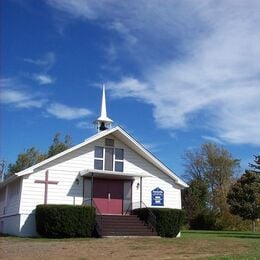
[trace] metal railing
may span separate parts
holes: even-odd
[[[129,205],[127,209],[124,214],[124,215],[133,214],[133,210],[136,209],[145,208],[146,210],[146,214],[147,214],[144,219],[139,218],[142,220],[154,231],[156,231],[156,228],[157,222],[155,214],[150,210],[144,202],[140,201],[136,202],[133,202],[129,203]]]

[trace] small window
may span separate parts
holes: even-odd
[[[4,221],[1,221],[0,224],[0,234],[4,233]]]
[[[123,160],[124,156],[124,150],[123,149],[115,148],[115,159],[118,160]]]
[[[14,198],[13,197],[18,195],[20,191],[20,183],[18,179],[17,181],[15,181],[9,184],[8,187],[8,199]]]
[[[94,162],[94,169],[101,170],[103,170],[103,160],[101,160],[95,159]]]
[[[97,146],[95,146],[95,156],[94,154],[95,158],[103,158],[103,147]]]
[[[115,140],[106,138],[105,141],[105,146],[115,147],[114,146],[114,141]]]
[[[6,190],[5,189],[7,188],[3,188],[0,192],[0,202],[3,202],[5,199],[5,194]]]
[[[115,171],[118,172],[123,172],[123,162],[119,161],[116,161],[115,164]]]

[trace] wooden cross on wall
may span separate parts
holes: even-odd
[[[58,181],[49,181],[48,177],[49,173],[48,170],[46,170],[45,175],[45,180],[35,180],[35,183],[40,183],[45,184],[44,199],[44,204],[47,204],[48,190],[48,184],[58,184]]]

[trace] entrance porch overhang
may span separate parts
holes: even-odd
[[[106,178],[104,179],[117,179],[132,180],[138,177],[149,177],[151,176],[145,173],[135,173],[117,172],[109,171],[90,169],[85,169],[87,170],[80,171],[80,176],[85,177]]]

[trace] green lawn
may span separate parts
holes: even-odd
[[[255,239],[260,239],[260,232],[254,232],[256,233],[245,231],[247,232],[229,231],[202,231],[192,230],[188,230],[186,231],[182,231],[182,237],[185,238],[218,238],[216,237],[224,238],[222,237],[229,238],[236,238]]]
[[[214,244],[220,249],[218,253],[214,256],[207,258],[214,259],[260,259],[260,232],[252,233],[254,232],[248,232],[226,231],[182,231],[182,241],[195,241],[201,243],[201,244],[208,243],[209,245],[208,249],[210,252],[210,246],[214,251]],[[203,250],[206,248],[202,248],[198,248]],[[213,245],[212,248],[209,244]]]

